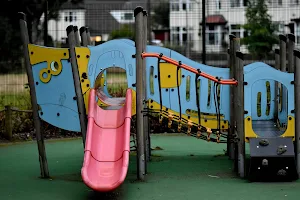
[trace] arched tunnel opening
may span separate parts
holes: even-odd
[[[261,80],[256,82],[252,88],[252,117],[252,127],[254,132],[261,137],[278,137],[283,134],[286,130],[288,121],[287,105],[288,99],[288,91],[286,87],[278,81],[268,80]]]
[[[94,88],[96,89],[97,93],[98,101],[98,105],[102,107],[111,106],[118,106],[123,104],[125,100],[126,92],[128,88],[128,84],[127,79],[126,72],[127,71],[122,68],[118,67],[109,67],[99,73],[95,80],[95,84]]]

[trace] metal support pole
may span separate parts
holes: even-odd
[[[147,0],[147,11],[148,9],[147,22],[148,22],[147,25],[147,33],[148,31],[147,35],[147,39],[146,40],[148,39],[149,44],[152,44],[152,37],[151,32],[152,34],[151,19],[151,0]]]
[[[299,178],[300,176],[300,108],[299,110],[300,102],[300,51],[298,50],[294,50],[295,66],[294,80],[295,80],[294,84],[295,104],[295,147],[296,161],[297,167],[297,171]]]
[[[235,93],[236,95],[236,107],[236,120],[237,132],[239,137],[238,146],[238,173],[241,178],[245,178],[245,142],[244,121],[244,80],[243,59],[243,53],[239,51],[236,52],[237,59],[237,63],[236,68],[237,76],[236,78],[238,82]]]
[[[86,27],[86,33],[87,41],[87,45],[92,45],[91,40],[90,31],[88,27]]]
[[[86,28],[85,27],[81,27],[79,30],[81,38],[82,44],[82,46],[87,47],[88,43],[87,38]]]
[[[143,25],[143,9],[142,7],[138,7],[134,10],[135,22],[135,32],[136,60],[136,126],[137,148],[137,168],[138,176],[137,176],[139,180],[144,180],[145,178],[145,170],[146,166],[145,157],[145,152],[144,133],[143,112],[142,112],[144,107],[143,104],[143,97],[144,93],[143,82],[143,60],[141,56],[141,55],[143,51],[143,39],[144,35],[143,30],[144,26]]]
[[[230,89],[230,125],[229,136],[227,142],[227,151],[230,159],[234,159],[235,156],[234,151],[235,147],[234,149],[235,144],[231,141],[229,140],[233,139],[233,138],[235,131],[235,117],[234,112],[235,100],[234,87],[236,86],[231,86]],[[229,35],[230,45],[229,52],[229,57],[230,77],[235,77],[235,66],[236,56],[235,52],[238,51],[239,51],[240,47],[239,46],[239,40],[235,38],[237,37],[234,35]]]
[[[45,1],[44,12],[44,46],[48,46],[48,1]]]
[[[72,68],[72,71],[74,82],[76,97],[78,109],[78,114],[79,116],[81,129],[83,142],[84,148],[85,146],[86,135],[87,125],[87,121],[85,109],[84,101],[82,93],[81,85],[80,81],[78,68],[76,59],[75,44],[75,37],[72,24],[66,28],[68,39],[68,40],[70,55],[70,60]]]
[[[206,7],[205,9],[206,0],[202,0],[202,63],[205,64],[206,64]]]
[[[288,34],[287,36],[288,40],[287,44],[288,60],[288,71],[289,73],[293,73],[294,71],[294,56],[293,52],[295,48],[295,35],[291,34]]]
[[[81,46],[80,43],[79,35],[78,31],[78,27],[76,26],[73,27],[75,36],[75,41],[76,47],[80,47]]]
[[[278,117],[278,106],[279,94],[278,90],[279,88],[278,83],[279,82],[275,81],[275,87],[274,102],[275,103],[274,110],[274,119],[277,119]],[[279,49],[275,49],[275,69],[279,70],[280,68],[280,62]]]
[[[185,16],[186,20],[186,36],[187,34],[186,39],[186,45],[185,49],[186,47],[186,53],[185,51],[186,55],[184,55],[188,58],[190,58],[190,45],[189,32],[189,28],[188,13],[189,15],[188,8],[188,2],[189,4],[188,0],[186,0],[186,9],[185,13],[186,17]]]
[[[40,167],[41,173],[41,177],[44,178],[49,178],[49,172],[46,154],[43,135],[42,136],[41,129],[41,123],[38,112],[38,106],[37,102],[35,85],[32,71],[32,67],[30,63],[29,53],[28,46],[29,42],[29,38],[26,20],[25,14],[21,12],[19,12],[19,17],[20,31],[22,39],[23,45],[23,51],[25,60],[26,70],[27,73],[30,90],[31,102],[33,112],[34,128],[35,126],[36,137],[38,148]]]
[[[144,124],[145,148],[146,162],[149,162],[150,160],[151,153],[150,138],[150,130],[148,113],[146,114],[144,114]],[[144,95],[143,99],[145,99],[144,110],[148,109],[148,105],[147,98],[148,100],[147,93],[147,79],[146,62],[147,58],[143,59],[143,81]],[[144,33],[143,44],[143,52],[146,52],[147,44],[147,13],[145,10],[143,13],[143,23],[144,27],[143,29]],[[146,174],[147,172],[147,163],[146,165]]]

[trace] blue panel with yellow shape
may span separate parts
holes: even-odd
[[[95,82],[99,74],[103,74],[101,75],[104,76],[104,84],[102,88],[107,97],[111,97],[108,92],[107,87],[106,69],[113,67],[118,67],[124,69],[126,72],[128,87],[135,90],[135,62],[136,62],[133,56],[135,53],[135,47],[126,40],[111,40],[107,42],[97,46],[89,46],[90,56],[87,68],[87,74],[90,85],[88,86],[91,88],[95,87]],[[135,113],[135,107],[132,112]]]
[[[283,84],[287,91],[286,98],[286,102],[283,108],[282,114],[279,114],[279,120],[287,123],[287,128],[285,132],[281,137],[294,136],[294,112],[293,114],[294,106],[294,87],[292,83],[294,80],[294,74],[290,73],[282,72],[273,68],[265,63],[258,62],[244,67],[244,82],[248,83],[244,87],[244,106],[246,111],[245,118],[245,132],[246,137],[257,137],[257,135],[253,132],[252,127],[252,120],[266,120],[271,119],[274,115],[274,102],[271,100],[275,99],[275,81],[277,81],[282,84]],[[261,92],[261,99],[264,99],[263,105],[261,108],[261,116],[258,116],[256,109],[257,105],[257,96],[258,92]],[[270,114],[266,116],[265,111],[268,105],[268,101],[270,104]],[[270,95],[271,96],[267,97],[267,90],[270,90]],[[269,82],[270,87],[268,88],[265,84]]]
[[[275,103],[274,99],[275,89],[275,81],[271,80],[259,80],[253,84],[251,92],[252,92],[251,111],[253,120],[269,120],[274,118],[274,109]]]
[[[159,103],[160,103],[159,84],[158,63],[158,59],[156,58],[146,58],[146,72],[147,94],[147,99],[149,98]],[[170,65],[165,64],[167,63],[163,63],[160,67],[161,88],[162,104],[164,106],[168,108],[171,108],[170,92],[171,88],[165,87],[169,84],[167,82],[169,78],[168,77],[168,70],[171,70],[165,68],[168,67],[174,68]],[[162,53],[166,56],[170,57],[171,53],[170,55],[171,50],[170,49],[154,46],[149,46],[151,45],[147,46],[147,52],[153,52]],[[153,87],[153,93],[151,93],[150,83]],[[149,81],[153,80],[153,83]],[[151,75],[153,76],[150,80]],[[151,69],[153,73],[151,74]]]
[[[131,56],[135,54],[135,47],[123,41],[119,40],[113,40],[94,47],[90,47],[91,55],[88,68],[88,75],[92,88],[99,73],[106,69],[110,67],[119,67],[126,70],[127,79],[128,83],[128,87],[132,87],[135,82],[135,59]]]
[[[80,126],[77,103],[75,96],[75,91],[71,65],[68,61],[69,56],[68,49],[64,49],[50,48],[33,45],[28,45],[30,54],[30,58],[36,90],[37,102],[40,108],[39,113],[40,118],[52,125],[67,130],[80,132]]]

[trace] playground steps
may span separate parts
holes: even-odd
[[[250,150],[250,161],[249,176],[249,180],[254,181],[289,181],[297,179],[297,175],[295,159],[294,147],[293,138],[274,137],[272,138],[249,138]]]
[[[252,123],[252,127],[254,132],[261,137],[267,137],[265,138],[274,137],[278,137],[283,134],[285,130],[280,130],[276,123],[274,121],[270,120],[253,120]]]

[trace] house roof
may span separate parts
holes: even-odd
[[[135,5],[131,4],[128,0],[85,0],[86,16],[86,24],[90,29],[91,35],[109,34],[110,33],[114,30],[120,29],[119,28],[123,25],[116,21],[116,19],[109,13],[113,10],[128,10],[132,9],[133,11]],[[124,5],[127,3],[127,6]],[[142,1],[138,1],[138,3],[140,2]]]
[[[208,15],[206,18],[206,23],[209,24],[226,24],[227,22],[223,15]]]
[[[298,18],[291,19],[291,21],[298,22],[300,22],[300,17]]]
[[[145,9],[147,9],[147,0],[91,0],[85,0],[86,18],[86,24],[90,29],[91,35],[93,36],[103,34],[109,34],[114,30],[120,29],[123,24],[121,24],[109,13],[113,10],[131,10],[133,11],[137,6],[141,6]],[[153,0],[151,1],[152,5],[161,1],[167,1],[165,0]]]
[[[70,2],[71,1],[66,1],[68,2],[63,3],[60,8],[60,9],[64,10],[68,9],[72,10],[77,9],[85,9],[84,4],[82,3],[75,4]]]

